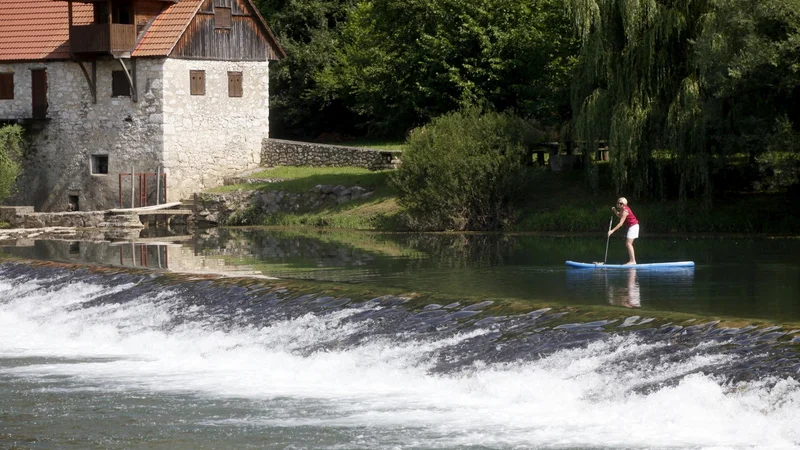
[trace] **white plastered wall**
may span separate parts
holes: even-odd
[[[269,75],[268,62],[239,62],[169,59],[164,63],[164,104],[163,108],[164,130],[164,166],[168,174],[168,201],[176,201],[186,198],[193,193],[222,184],[223,177],[260,165],[261,139],[268,135],[269,118],[268,99]],[[190,73],[193,69],[205,71],[205,95],[191,95],[190,84]],[[228,72],[242,72],[243,97],[229,97],[228,82]]]

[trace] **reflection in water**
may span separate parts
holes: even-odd
[[[669,304],[674,302],[678,299],[683,302],[691,301],[694,297],[694,268],[676,268],[674,269],[644,270],[631,269],[611,270],[574,269],[566,270],[566,278],[568,290],[577,298],[591,303],[592,299],[599,300],[603,298],[611,305],[629,308],[642,308],[642,297],[644,297],[645,305],[651,308],[664,309],[670,309]]]
[[[449,297],[508,298],[551,304],[591,305],[629,305],[654,310],[792,321],[800,321],[800,265],[796,256],[800,250],[800,240],[676,239],[649,239],[647,253],[654,260],[670,261],[693,260],[699,264],[693,269],[657,270],[637,269],[632,281],[628,270],[569,270],[564,265],[565,259],[590,260],[597,253],[596,239],[578,237],[495,235],[441,235],[358,233],[215,228],[188,235],[137,237],[123,242],[117,239],[77,236],[69,241],[17,240],[11,244],[1,243],[0,253],[30,258],[183,272],[315,280],[365,284],[390,292],[432,292]]]
[[[631,308],[637,308],[641,307],[640,288],[637,278],[636,269],[628,269],[624,278],[626,282],[623,287],[615,283],[607,283],[606,290],[608,297],[608,302],[613,305]]]

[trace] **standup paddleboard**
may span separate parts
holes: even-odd
[[[616,264],[590,263],[586,263],[570,261],[566,261],[566,265],[574,268],[597,269],[664,269],[692,267],[695,265],[693,261],[667,262],[659,263],[637,264],[628,265]]]

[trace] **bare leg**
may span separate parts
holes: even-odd
[[[625,264],[636,264],[635,253],[633,243],[634,243],[634,239],[626,239],[626,246],[628,251],[629,257],[629,261]]]

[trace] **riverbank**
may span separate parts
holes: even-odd
[[[362,188],[373,193],[368,197],[325,205],[318,208],[267,212],[251,207],[241,207],[224,225],[254,225],[292,227],[314,227],[384,231],[410,231],[404,224],[396,195],[389,182],[390,171],[373,172],[349,168],[282,168],[266,170],[249,178],[250,183],[229,185],[209,191],[210,195],[240,192],[277,192],[296,193],[310,190],[319,185]],[[681,202],[674,199],[661,200],[639,199],[624,192],[647,233],[722,233],[800,235],[800,216],[788,213],[800,206],[800,196],[787,192],[770,193],[728,192],[715,197],[709,208],[699,198]],[[519,206],[517,219],[503,231],[510,232],[604,232],[612,216],[610,208],[617,196],[606,167],[600,173],[600,187],[596,192],[590,188],[582,171],[552,172],[544,168],[532,170],[531,187],[523,205]],[[266,181],[257,182],[259,176]]]

